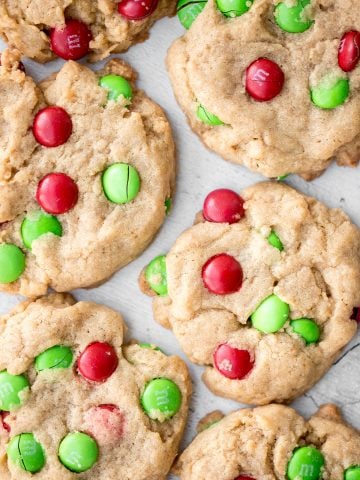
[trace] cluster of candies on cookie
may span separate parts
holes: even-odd
[[[64,438],[60,439],[58,449],[58,458],[65,468],[76,473],[84,472],[92,468],[99,458],[99,446],[104,435],[109,434],[114,444],[118,443],[123,435],[125,422],[124,416],[119,407],[113,404],[103,404],[92,407],[84,416],[88,419],[86,431],[70,431]],[[31,394],[29,381],[25,374],[13,375],[4,370],[0,374],[0,408],[2,412],[0,420],[4,428],[10,435],[10,440],[7,447],[8,460],[21,469],[31,473],[38,473],[46,465],[46,452],[44,448],[32,432],[24,432],[11,438],[11,429],[7,421],[8,413],[15,411],[25,403]],[[34,367],[38,375],[43,375],[50,370],[73,368],[74,375],[78,375],[82,380],[94,385],[106,382],[116,370],[119,362],[115,349],[109,343],[101,342],[92,342],[80,354],[74,364],[73,350],[69,346],[61,345],[56,345],[46,350],[35,358]],[[176,383],[166,377],[156,377],[146,383],[140,396],[140,403],[145,414],[155,421],[164,422],[171,419],[180,409],[182,402],[182,394]],[[139,343],[140,347],[160,351],[159,347],[146,343]]]
[[[245,74],[245,85],[247,94],[253,99],[260,102],[270,101],[280,94],[283,88],[285,81],[284,73],[278,64],[268,58],[262,57],[254,60],[247,68]],[[343,104],[349,96],[350,92],[349,80],[345,74],[341,76],[334,74],[328,74],[318,84],[310,89],[310,98],[313,104],[322,109],[333,109]],[[291,34],[300,34],[311,28],[315,22],[310,16],[311,12],[310,5],[311,0],[297,0],[295,5],[290,5],[286,2],[279,2],[274,9],[274,19],[276,24],[281,30]],[[360,32],[352,30],[344,33],[339,44],[338,59],[338,65],[344,73],[348,73],[355,69],[360,59]],[[189,29],[193,22],[205,7],[207,0],[179,0],[177,6],[178,17],[185,28]],[[225,17],[232,18],[245,14],[256,0],[216,0],[217,7]],[[197,109],[197,116],[200,121],[210,126],[224,125],[223,121],[200,104]]]
[[[74,208],[78,201],[79,189],[75,181],[63,172],[52,172],[43,177],[37,187],[35,198],[41,209],[28,213],[21,224],[21,236],[24,248],[31,250],[33,242],[44,234],[51,234],[62,236],[63,231],[62,225],[56,215],[62,215]],[[36,115],[33,122],[32,131],[37,142],[44,148],[53,148],[58,147],[66,143],[72,135],[73,126],[71,117],[64,109],[58,106],[47,106],[39,111]],[[101,179],[103,192],[108,201],[120,205],[133,201],[140,191],[141,180],[138,172],[134,167],[126,163],[114,163],[107,167],[103,173]],[[16,281],[22,274],[26,267],[26,255],[16,244],[0,243],[0,283],[6,284]],[[117,101],[121,98],[130,103],[133,95],[132,88],[129,82],[121,75],[109,74],[100,78],[99,85],[108,91],[108,100]]]
[[[321,338],[321,329],[314,319],[305,317],[301,318],[290,319],[290,306],[276,295],[272,294],[263,300],[250,317],[251,326],[264,334],[272,334],[286,329],[290,332],[302,338],[306,345],[316,344]],[[227,295],[237,292],[241,289],[243,281],[243,272],[240,263],[232,256],[226,253],[220,253],[207,260],[202,268],[202,279],[204,287],[214,295]],[[234,224],[238,222],[245,216],[244,201],[236,192],[226,189],[218,189],[209,193],[204,202],[202,214],[205,220],[209,222]],[[240,380],[246,377],[254,367],[255,361],[254,354],[248,351],[236,348],[227,343],[218,345],[213,355],[214,367],[225,377],[232,380]],[[160,255],[153,259],[147,266],[145,270],[145,278],[149,286],[157,295],[166,296],[168,292],[167,284],[166,255]],[[281,252],[284,250],[284,245],[276,232],[272,230],[267,238],[269,244]],[[360,308],[354,308],[352,319],[360,321]]]

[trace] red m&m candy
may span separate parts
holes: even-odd
[[[117,406],[110,404],[104,404],[93,407],[85,413],[85,419],[88,431],[96,440],[100,445],[109,445],[117,443],[122,438],[124,427],[124,416]]]
[[[206,262],[202,269],[202,278],[205,286],[211,293],[222,295],[233,293],[238,291],[242,287],[243,274],[241,266],[235,258],[227,254],[220,254],[212,257]]]
[[[280,67],[274,62],[266,58],[260,58],[250,64],[246,71],[246,90],[251,97],[257,101],[268,101],[272,99],[280,93],[283,87],[285,78],[284,79],[284,74]]]
[[[124,17],[129,20],[140,20],[152,14],[155,10],[158,4],[158,0],[122,0],[118,5],[118,12]]]
[[[338,55],[338,62],[341,69],[346,72],[352,71],[357,65],[359,61],[360,57],[360,32],[356,31],[349,31],[344,34],[341,40]]]
[[[77,60],[85,56],[89,51],[89,46],[92,36],[90,29],[81,21],[72,19],[66,22],[65,26],[56,27],[51,30],[50,35],[50,42],[52,51],[58,56],[66,60]]]
[[[62,145],[68,140],[72,133],[72,121],[68,113],[63,108],[56,106],[50,106],[39,111],[35,117],[33,124],[33,134],[38,143],[46,147],[56,147]]]
[[[223,344],[218,346],[214,353],[214,364],[217,370],[224,376],[229,379],[235,380],[239,380],[243,378],[252,370],[254,363],[248,351],[238,349],[227,344]]]
[[[73,208],[76,204],[78,199],[78,188],[75,182],[70,177],[63,173],[52,173],[47,175],[39,182],[36,194],[36,199],[40,206],[47,212],[53,214],[61,214],[66,212]]]
[[[244,200],[234,191],[227,189],[218,189],[209,193],[204,201],[203,210],[203,215],[206,220],[211,222],[226,223],[230,223],[230,224],[238,222],[245,214],[243,206]]]
[[[85,349],[78,358],[77,367],[79,372],[85,379],[96,382],[102,382],[108,379],[115,371],[118,365],[118,358],[115,349],[107,343],[95,342],[86,347]]]

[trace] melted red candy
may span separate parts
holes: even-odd
[[[218,189],[209,193],[204,201],[203,210],[203,216],[208,221],[220,223],[230,223],[230,224],[238,222],[245,214],[244,207],[243,209],[244,200],[234,191],[227,189]]]
[[[94,342],[86,347],[79,357],[77,363],[77,367],[80,374],[87,380],[95,382],[103,382],[109,378],[115,371],[118,365],[118,358],[115,349],[107,343],[99,342]]]
[[[109,445],[117,443],[122,438],[124,430],[124,417],[120,410],[114,405],[108,404],[104,404],[92,408],[85,413],[85,420],[88,432],[95,438],[100,445]]]
[[[246,350],[241,350],[227,344],[223,344],[218,346],[214,353],[214,364],[216,369],[225,377],[234,380],[238,380],[242,379],[252,370],[254,363],[249,352]]]
[[[69,115],[63,108],[55,106],[50,106],[39,111],[35,117],[33,125],[33,134],[38,143],[46,147],[56,147],[66,143],[72,133],[72,121]]]
[[[11,429],[9,425],[7,424],[5,420],[6,418],[9,414],[8,412],[1,412],[0,415],[0,420],[3,428],[9,433],[10,433]]]
[[[352,71],[357,65],[359,61],[360,57],[360,32],[356,31],[349,31],[343,35],[340,44],[338,55],[338,62],[340,67],[343,71],[348,72]]]
[[[145,18],[152,14],[155,10],[158,4],[158,0],[122,0],[118,5],[118,12],[124,17],[129,20],[140,20]]]
[[[257,101],[269,101],[278,95],[281,91],[283,87],[285,79],[284,74],[280,67],[274,62],[266,58],[259,58],[248,67],[246,71],[246,90],[251,97]]]
[[[90,29],[81,21],[72,19],[67,21],[65,26],[51,29],[50,36],[50,42],[52,51],[58,56],[66,60],[77,60],[85,56],[89,51],[89,46],[92,36]]]
[[[202,271],[202,278],[205,286],[211,293],[222,295],[233,293],[238,291],[242,287],[243,274],[241,266],[235,258],[227,254],[220,254],[212,257],[204,264]]]
[[[36,194],[36,199],[40,206],[47,212],[53,214],[62,214],[70,210],[76,205],[78,198],[78,188],[75,182],[68,176],[62,173],[52,173],[47,175],[39,182]]]

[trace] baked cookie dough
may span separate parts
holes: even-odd
[[[0,421],[0,476],[2,480],[19,480],[31,478],[42,480],[69,480],[78,478],[96,480],[150,480],[165,480],[176,454],[186,422],[191,385],[186,365],[179,357],[166,355],[150,344],[123,344],[123,337],[126,327],[120,315],[107,307],[89,302],[77,302],[68,294],[54,294],[32,302],[24,302],[8,314],[0,318],[0,408],[3,412]]]
[[[59,291],[91,286],[102,282],[142,252],[152,239],[165,219],[167,206],[173,190],[175,173],[174,148],[170,126],[162,110],[134,86],[136,74],[128,65],[119,60],[113,60],[102,70],[95,73],[87,68],[71,61],[65,64],[60,71],[38,85],[18,68],[18,57],[12,53],[3,52],[0,75],[0,290],[32,297],[44,294],[49,287]]]
[[[241,164],[270,178],[296,173],[310,180],[323,172],[335,157],[340,165],[356,166],[360,158],[360,67],[358,63],[360,55],[360,2],[351,0],[210,0],[199,1],[179,0],[178,5],[178,16],[188,31],[172,45],[168,53],[167,64],[176,97],[192,128],[209,148],[221,155],[224,159]]]
[[[343,480],[354,480],[360,477],[360,433],[344,422],[337,407],[331,404],[324,405],[307,421],[292,409],[288,407],[273,404],[266,406],[239,410],[230,414],[215,424],[211,424],[207,429],[198,435],[180,457],[176,463],[175,472],[181,480],[206,480],[210,479],[227,480],[270,480],[274,479],[301,480],[318,480],[322,479]]]
[[[89,59],[94,62],[102,59],[113,53],[126,51],[132,44],[144,41],[148,36],[148,31],[155,21],[165,16],[175,14],[175,2],[171,0],[98,0],[46,0],[46,8],[41,0],[1,0],[0,5],[0,35],[11,47],[15,47],[20,50],[22,54],[39,62],[47,62],[59,56],[67,60],[76,60],[89,53]]]
[[[206,367],[202,378],[210,390],[216,394],[249,404],[266,404],[272,402],[287,402],[302,394],[322,377],[357,331],[356,309],[360,304],[360,231],[341,210],[328,208],[313,198],[307,197],[282,183],[264,182],[246,189],[240,195],[230,190],[222,189],[211,192],[205,200],[203,212],[198,215],[196,224],[182,234],[166,256],[158,256],[146,267],[141,276],[141,286],[144,291],[154,295],[153,307],[155,319],[164,326],[172,329],[182,348],[191,361]]]

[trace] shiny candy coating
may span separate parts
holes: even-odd
[[[244,206],[244,200],[234,191],[227,189],[218,189],[209,193],[204,201],[203,210],[203,215],[206,221],[221,223],[228,223],[230,224],[238,222],[245,214]]]
[[[154,420],[162,422],[171,418],[179,411],[182,401],[182,397],[180,389],[172,380],[165,378],[156,378],[147,383],[141,398],[141,405],[148,416]]]
[[[290,311],[289,305],[281,300],[279,297],[273,294],[268,297],[264,300],[262,302],[251,316],[252,326],[260,331],[264,333],[274,333],[280,330],[284,326],[288,319]]]
[[[0,282],[5,284],[14,282],[21,276],[25,269],[25,256],[20,248],[13,244],[2,243],[0,246]]]
[[[249,65],[246,71],[246,91],[255,101],[269,101],[278,95],[279,95],[283,87],[285,79],[284,74],[280,67],[274,62],[266,58],[259,58]]]
[[[270,234],[267,238],[269,244],[280,251],[283,251],[284,247],[280,239],[277,234],[273,231],[272,230]]]
[[[254,0],[216,0],[217,5],[218,9],[222,12],[224,16],[234,18],[242,15],[247,12],[250,8]]]
[[[161,255],[154,258],[147,266],[145,270],[145,277],[148,284],[154,292],[161,296],[165,296],[168,292],[167,287],[166,255]]]
[[[109,166],[104,172],[102,176],[102,184],[105,195],[111,202],[118,204],[123,204],[128,203],[135,199],[140,190],[141,182],[138,172],[133,166],[123,163],[116,163]]]
[[[77,367],[80,374],[87,380],[95,382],[103,382],[109,378],[113,374],[117,367],[119,361],[115,349],[107,343],[101,342],[94,342],[86,347],[84,351],[80,355],[77,362]]]
[[[223,344],[218,346],[214,353],[214,364],[216,369],[225,377],[232,380],[240,380],[247,376],[254,366],[254,361],[251,357],[250,353],[246,350],[240,349],[233,347],[228,344]]]
[[[321,333],[320,328],[314,320],[309,318],[299,318],[291,321],[290,325],[294,332],[301,336],[307,344],[317,343],[320,337]]]
[[[108,75],[101,77],[99,81],[99,85],[104,89],[108,90],[108,100],[118,101],[119,97],[121,96],[128,100],[131,100],[133,95],[131,84],[123,77],[119,75],[113,74],[108,74]]]
[[[33,248],[32,247],[32,243],[40,237],[47,234],[52,234],[61,237],[62,235],[62,228],[61,224],[56,217],[40,211],[36,211],[29,214],[25,217],[21,225],[21,234],[24,245],[29,249]]]
[[[72,350],[68,347],[64,346],[56,345],[49,348],[37,356],[35,360],[35,367],[38,372],[45,370],[52,369],[61,369],[68,368],[72,365],[73,355]]]
[[[19,408],[24,402],[26,398],[26,394],[30,386],[27,378],[23,375],[15,375],[9,374],[6,370],[0,371],[0,410],[8,412],[13,411]]]
[[[128,20],[141,20],[151,15],[156,9],[158,4],[158,0],[122,0],[118,5],[118,11],[122,16]]]
[[[77,185],[70,177],[63,173],[51,173],[47,175],[39,182],[36,194],[36,199],[39,204],[47,213],[56,214],[64,214],[73,208],[77,204],[79,194]]]
[[[243,279],[243,274],[241,266],[235,258],[227,254],[223,253],[212,257],[205,263],[202,269],[202,277],[204,285],[211,293],[223,295],[237,292],[241,288]]]
[[[199,120],[203,122],[203,123],[207,125],[214,126],[224,125],[224,123],[218,117],[207,110],[206,110],[204,106],[200,105],[199,105],[197,109],[196,114]]]
[[[7,448],[7,453],[9,460],[21,469],[31,473],[37,473],[45,466],[45,454],[42,445],[37,441],[32,433],[23,433],[12,438]]]
[[[304,446],[295,450],[288,464],[287,474],[288,480],[319,480],[321,477],[321,470],[325,463],[322,453],[316,448],[309,446]]]
[[[78,473],[84,472],[90,469],[97,461],[99,454],[99,450],[96,442],[93,438],[86,434],[81,432],[74,432],[68,434],[60,443],[58,454],[61,462],[68,470]]]
[[[198,16],[204,8],[208,0],[179,0],[177,4],[177,15],[182,25],[187,29],[189,29]]]
[[[283,30],[289,33],[302,33],[309,29],[314,22],[312,19],[307,18],[306,11],[306,7],[310,4],[310,0],[297,0],[296,4],[292,6],[288,6],[286,2],[282,2],[277,5],[274,12],[275,20],[278,26]]]
[[[360,480],[360,465],[356,466],[352,466],[346,469],[344,473],[344,480]]]
[[[360,32],[356,31],[349,31],[344,34],[341,40],[338,53],[338,63],[340,68],[345,72],[349,72],[355,69],[360,59]]]
[[[339,78],[328,76],[323,79],[317,86],[311,88],[311,99],[314,104],[318,107],[324,109],[333,109],[343,104],[347,99],[350,93],[350,89],[349,80],[345,78]]]
[[[63,108],[56,106],[48,106],[39,111],[35,117],[33,124],[33,133],[37,142],[43,146],[50,148],[57,147],[67,142],[72,133],[72,121],[68,113]]]
[[[90,30],[85,23],[75,19],[66,20],[66,25],[53,28],[50,33],[50,43],[52,51],[58,56],[66,60],[78,60],[83,57],[89,52],[90,42],[92,39],[92,35]]]

